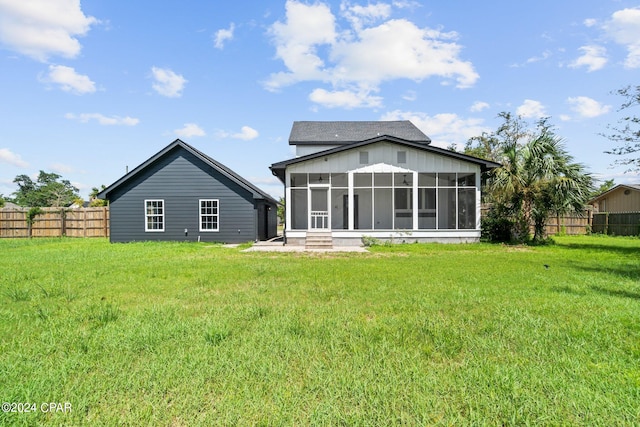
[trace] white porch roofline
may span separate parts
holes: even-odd
[[[410,173],[415,172],[408,169],[402,168],[384,163],[376,163],[378,164],[369,165],[364,167],[349,171],[346,173]]]

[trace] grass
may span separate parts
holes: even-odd
[[[71,402],[71,413],[0,413],[0,425],[128,425],[132,426],[265,425],[634,425],[640,418],[640,239],[584,236],[556,238],[556,245],[533,247],[490,245],[404,245],[374,247],[366,254],[244,253],[217,245],[188,243],[149,243],[111,244],[101,239],[64,239],[0,240],[0,400],[11,402]]]

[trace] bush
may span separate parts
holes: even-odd
[[[492,207],[485,216],[482,217],[481,222],[481,233],[482,239],[492,242],[510,242],[512,239],[512,230],[515,225],[508,214],[501,209]]]

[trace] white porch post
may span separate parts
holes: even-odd
[[[481,171],[477,169],[476,174],[476,230],[481,230],[481,204],[482,206],[481,199]]]
[[[353,172],[348,172],[348,208],[347,206],[348,212],[348,230],[354,230],[354,183]]]
[[[415,171],[411,173],[413,177],[412,202],[413,209],[412,212],[412,224],[413,222],[412,230],[418,230],[419,221],[418,214],[419,210],[418,201],[419,203],[418,190],[418,172]]]
[[[285,230],[287,231],[291,230],[292,207],[291,190],[290,180],[290,176],[289,172],[286,172],[285,181]]]

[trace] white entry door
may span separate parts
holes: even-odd
[[[326,187],[310,187],[310,217],[309,219],[310,229],[319,230],[329,230],[329,189]]]

